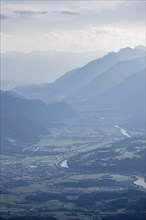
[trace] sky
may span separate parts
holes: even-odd
[[[1,52],[18,51],[27,53],[35,50],[40,51],[48,50],[55,51],[65,51],[77,53],[89,51],[95,51],[99,50],[106,51],[114,51],[127,46],[133,47],[137,45],[145,45],[145,6],[146,2],[143,0],[128,0],[124,1],[118,0],[110,1],[112,0],[82,1],[77,0],[75,1],[28,1],[7,1],[1,0]]]

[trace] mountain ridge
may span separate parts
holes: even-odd
[[[63,99],[67,97],[71,96],[75,93],[80,90],[87,85],[99,75],[101,74],[110,68],[118,62],[122,60],[133,59],[135,58],[144,56],[144,52],[143,51],[129,48],[124,48],[126,49],[123,49],[118,52],[112,52],[98,59],[94,60],[93,60],[82,67],[78,69],[74,70],[72,70],[66,73],[61,77],[52,83],[47,87],[44,88],[44,92],[41,93],[46,97],[42,100],[47,102],[47,99],[58,99]],[[29,98],[28,94],[27,93],[27,87],[22,87],[23,91],[20,90],[22,89],[17,87],[13,89],[22,95],[23,95]],[[37,87],[34,96],[32,94],[31,98],[37,98]],[[38,98],[44,98],[42,97],[38,95]]]
[[[43,134],[49,133],[48,128],[51,124],[51,123],[62,119],[75,117],[76,113],[72,108],[71,108],[69,104],[65,102],[61,102],[48,105],[39,100],[29,100],[25,98],[20,97],[15,94],[8,92],[1,91],[0,93],[1,103],[0,114],[2,123],[1,138],[6,145],[5,138],[7,139],[10,135],[11,139],[15,139],[28,142],[29,141],[33,141],[38,140],[40,135]]]

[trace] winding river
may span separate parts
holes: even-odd
[[[143,177],[135,177],[138,179],[133,182],[134,184],[143,188],[146,189],[146,184]]]

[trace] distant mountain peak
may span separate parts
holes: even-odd
[[[109,54],[104,55],[107,56],[115,56],[119,54],[119,55],[123,54],[127,54],[129,52],[130,54],[133,50],[134,51],[135,48],[133,49],[130,47],[124,47],[126,48],[122,48],[116,52],[112,52],[114,51],[107,53]]]
[[[135,50],[130,47],[125,47],[127,48],[123,48],[118,51],[118,53],[125,53],[125,54],[129,52],[133,52],[131,51]]]
[[[125,51],[129,50],[129,51],[133,49],[130,47],[126,47],[121,49],[120,48],[119,53],[121,51]]]
[[[146,49],[146,47],[143,45],[139,45],[133,48],[137,50],[141,50],[145,51]]]

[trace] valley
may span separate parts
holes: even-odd
[[[53,123],[51,128],[48,129],[48,134],[42,135],[40,139],[37,143],[31,144],[16,145],[11,146],[11,151],[5,151],[1,156],[1,208],[0,213],[2,218],[21,218],[26,216],[32,218],[36,216],[41,218],[65,220],[80,219],[108,219],[140,219],[144,219],[145,210],[144,203],[146,202],[145,181],[145,147],[144,130],[136,129],[126,130],[129,137],[124,135],[120,129],[125,129],[122,114],[121,118],[116,116],[108,117],[102,110],[90,115],[88,111],[83,111],[79,115],[72,119],[64,119]]]
[[[0,214],[1,220],[89,220],[144,220],[146,213],[146,182],[146,177],[145,154],[146,150],[145,127],[145,50],[136,48],[124,48],[116,52],[109,53],[103,57],[92,61],[80,68],[76,68],[66,73],[54,82],[34,85],[18,86],[8,91],[0,91],[1,101],[1,178],[0,186],[1,190],[0,205]]]
[[[0,14],[1,26],[0,112],[0,220],[146,220],[146,67],[145,18],[146,0],[66,0],[47,0],[43,1],[37,0],[1,0],[1,10]]]

